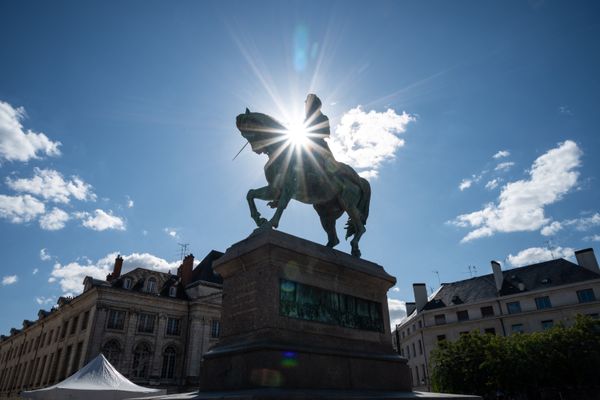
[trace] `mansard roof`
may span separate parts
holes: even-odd
[[[502,272],[504,279],[500,292],[497,291],[493,274],[489,274],[451,283],[445,283],[425,306],[424,310],[428,310],[465,303],[471,303],[513,294],[528,292],[597,279],[600,279],[600,275],[564,259],[557,259],[503,271]]]

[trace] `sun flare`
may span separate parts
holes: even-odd
[[[296,122],[288,125],[286,135],[289,142],[295,146],[305,146],[308,141],[308,132],[303,122]]]

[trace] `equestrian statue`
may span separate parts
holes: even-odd
[[[351,236],[351,254],[360,258],[359,241],[364,232],[369,210],[371,191],[368,181],[360,177],[353,168],[335,159],[325,139],[330,135],[329,119],[321,113],[321,101],[315,94],[308,94],[305,105],[304,137],[297,141],[290,129],[266,114],[251,112],[247,107],[245,113],[237,116],[236,124],[242,135],[250,144],[253,151],[258,154],[265,154],[269,157],[264,169],[268,185],[257,189],[250,189],[247,196],[251,216],[259,228],[277,228],[283,212],[291,199],[312,205],[319,215],[322,226],[328,237],[327,247],[335,247],[339,242],[335,227],[336,221],[345,211],[349,218],[346,225],[346,240]],[[269,206],[277,210],[270,220],[263,218],[257,209],[255,199],[267,201]]]

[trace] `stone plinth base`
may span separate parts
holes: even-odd
[[[396,392],[374,391],[346,391],[342,390],[338,391],[328,390],[293,390],[271,389],[249,389],[251,390],[224,392],[195,392],[169,395],[165,396],[146,398],[144,399],[163,400],[213,400],[217,399],[224,400],[286,400],[290,399],[295,400],[398,400],[407,399],[430,400],[481,400],[480,396],[446,394],[442,393],[416,392]]]

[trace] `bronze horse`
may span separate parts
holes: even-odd
[[[364,232],[369,210],[371,191],[368,181],[360,177],[349,165],[336,161],[329,151],[307,140],[308,146],[295,146],[290,142],[285,126],[266,114],[250,112],[247,108],[245,113],[237,116],[236,124],[242,135],[251,144],[252,150],[258,154],[265,153],[269,157],[264,169],[268,185],[257,189],[250,189],[247,195],[251,216],[259,227],[270,226],[277,228],[283,212],[292,198],[307,204],[312,204],[319,216],[322,225],[328,236],[327,247],[335,247],[339,242],[335,226],[336,221],[345,211],[349,217],[346,227],[346,239],[351,236],[351,254],[360,258],[359,241]],[[256,208],[255,199],[269,201],[268,205],[277,209],[269,222],[263,218]]]

